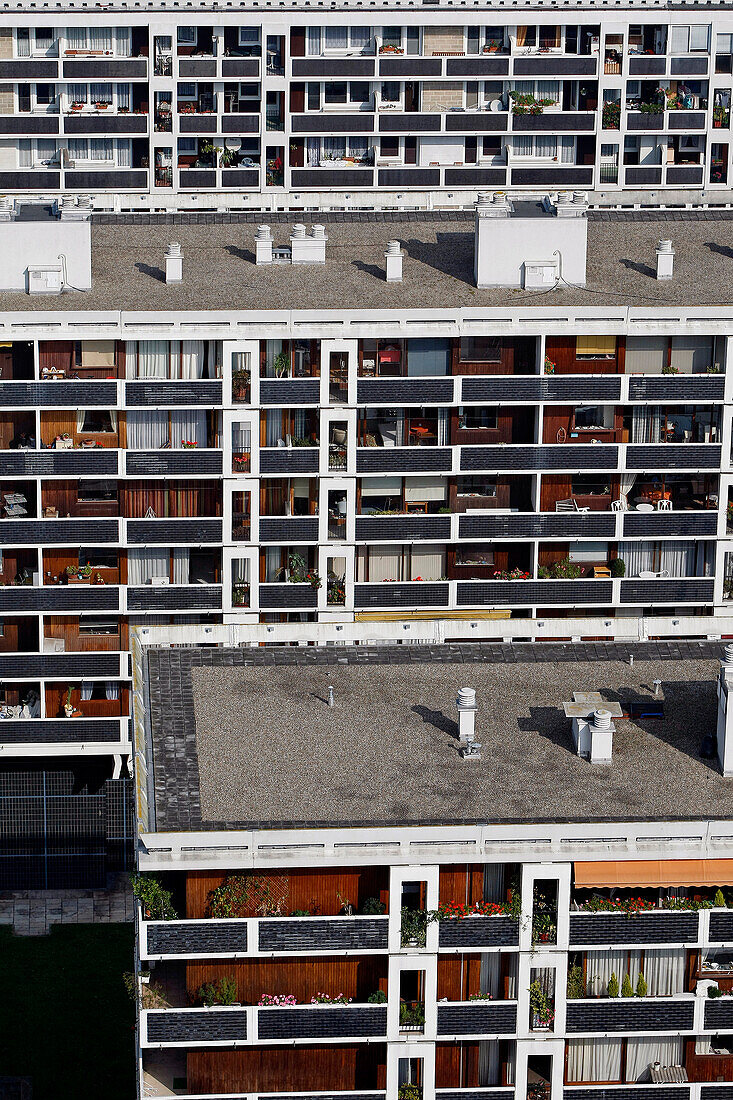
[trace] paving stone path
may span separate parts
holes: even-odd
[[[134,905],[127,874],[109,875],[108,888],[95,890],[0,891],[0,925],[11,925],[16,935],[46,935],[54,924],[120,923],[133,921]]]

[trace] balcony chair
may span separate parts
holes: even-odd
[[[657,501],[657,510],[662,511],[672,511],[672,501],[667,498],[662,498]]]
[[[669,570],[663,569],[658,572],[647,570],[641,570],[638,574],[638,578],[643,580],[668,579],[670,575]]]
[[[589,507],[579,507],[574,497],[563,500],[557,500],[555,503],[555,512],[562,512],[587,513],[591,510]]]
[[[620,498],[612,502],[611,507],[612,510],[618,512],[623,512],[628,510],[628,503],[626,498]]]

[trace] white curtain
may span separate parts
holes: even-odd
[[[612,1082],[621,1081],[622,1039],[585,1038],[585,1039],[568,1039],[567,1078],[568,1082]]]
[[[120,27],[115,29],[115,46],[116,56],[121,57],[127,57],[131,56],[131,38],[128,28]]]
[[[190,551],[189,547],[175,547],[173,550],[173,584],[189,584],[189,577]]]
[[[232,559],[232,582],[236,584],[245,583],[249,582],[249,559]]]
[[[318,56],[321,52],[321,31],[320,27],[314,26],[309,26],[306,33],[307,51],[308,56]]]
[[[448,442],[449,418],[449,414],[447,408],[440,408],[438,411],[438,423],[437,427],[438,443],[439,446],[445,446]]]
[[[117,141],[116,145],[117,151],[117,160],[116,162],[119,167],[131,167],[132,163],[132,156],[131,141],[128,139],[122,139]]]
[[[632,374],[641,373],[660,374],[666,363],[668,340],[667,336],[655,337],[644,337],[628,336],[626,343],[625,374]]]
[[[713,365],[713,338],[704,336],[676,336],[672,338],[670,360],[671,366],[676,368],[681,373],[704,373],[709,365]]]
[[[111,52],[113,47],[112,28],[101,26],[91,26],[88,31],[89,39],[89,49],[96,51],[102,51]]]
[[[619,475],[619,495],[620,499],[628,501],[628,497],[639,474],[632,472],[624,472]]]
[[[204,363],[204,340],[183,340],[181,344],[180,377],[186,379],[198,379],[203,377]]]
[[[615,974],[620,988],[626,968],[626,950],[615,950],[613,951],[588,951],[586,959],[586,991],[588,996],[600,995],[605,997],[609,980],[612,974]]]
[[[138,377],[137,370],[137,340],[125,340],[125,354],[126,376],[130,378]]]
[[[691,541],[664,542],[648,541],[642,541],[635,543],[619,543],[619,556],[623,557],[626,563],[626,574],[631,577],[638,576],[640,571],[658,571],[667,570],[672,577],[686,577],[698,575],[698,568],[703,576],[705,572],[705,559],[699,560],[698,544]]]
[[[181,448],[183,440],[195,442],[201,447],[205,447],[207,443],[207,415],[204,409],[185,408],[171,411],[171,443],[174,448]]]
[[[368,552],[368,578],[362,576],[361,580],[368,580],[373,583],[388,580],[403,580],[403,553],[400,547],[379,546],[381,547],[369,547]]]
[[[651,1063],[658,1061],[665,1067],[681,1065],[683,1054],[683,1041],[682,1037],[654,1036],[641,1038],[628,1038],[627,1045],[626,1082],[649,1080],[648,1068]]]
[[[648,986],[648,996],[654,997],[661,996],[669,996],[684,992],[685,962],[685,950],[681,948],[666,948],[664,949],[645,949],[644,956],[643,972]]]
[[[157,449],[169,441],[169,413],[164,410],[132,410],[127,412],[127,449]]]
[[[90,682],[82,682],[80,690],[81,700],[87,701],[92,699],[93,689],[93,684]]]
[[[490,994],[494,1000],[504,999],[501,981],[501,955],[498,951],[490,953],[482,953],[480,968],[480,992]]]
[[[113,681],[105,681],[105,696],[107,700],[117,700],[120,696],[119,684]]]
[[[661,406],[634,406],[632,413],[631,443],[658,443],[661,439]]]
[[[138,341],[137,377],[144,378],[168,378],[168,364],[169,346],[167,341]]]
[[[232,449],[235,454],[248,452],[251,448],[251,434],[250,427],[240,424],[232,424]]]
[[[222,346],[220,341],[210,339],[207,343],[207,350],[206,377],[211,378],[216,378],[221,377]]]
[[[267,409],[265,415],[265,447],[276,447],[278,444],[278,439],[281,438],[282,424],[282,415],[280,409]]]
[[[169,553],[168,549],[135,548],[128,550],[128,585],[134,585],[146,584],[152,577],[169,577]]]
[[[307,165],[309,167],[319,167],[321,144],[319,138],[306,138]]]

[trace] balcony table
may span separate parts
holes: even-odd
[[[643,502],[636,504],[636,511],[646,513],[651,513],[655,511],[654,506],[650,503]]]

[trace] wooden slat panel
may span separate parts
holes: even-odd
[[[189,1093],[284,1092],[316,1092],[385,1089],[386,1046],[382,1044],[344,1046],[324,1045],[314,1047],[270,1047],[232,1052],[228,1051],[192,1052],[187,1054],[187,1089]]]
[[[281,879],[287,877],[287,894],[282,913],[287,916],[295,910],[315,910],[315,915],[338,915],[341,910],[338,894],[352,904],[355,912],[359,912],[367,898],[376,897],[386,904],[388,900],[388,869],[378,868],[343,868],[315,873],[307,869],[277,872],[264,871],[257,874],[263,878]],[[193,919],[205,918],[209,893],[224,881],[225,875],[206,872],[189,872],[187,879],[187,896],[186,917]],[[263,915],[254,911],[243,916],[258,916]]]
[[[387,959],[383,956],[352,957],[288,958],[277,960],[253,959],[234,962],[191,962],[187,964],[187,994],[192,1001],[201,985],[225,977],[235,977],[237,981],[238,999],[242,1004],[257,1004],[263,993],[292,995],[301,1003],[308,1002],[315,993],[321,991],[334,995],[341,993],[359,1003],[365,1003],[370,994],[379,989],[387,993]]]

